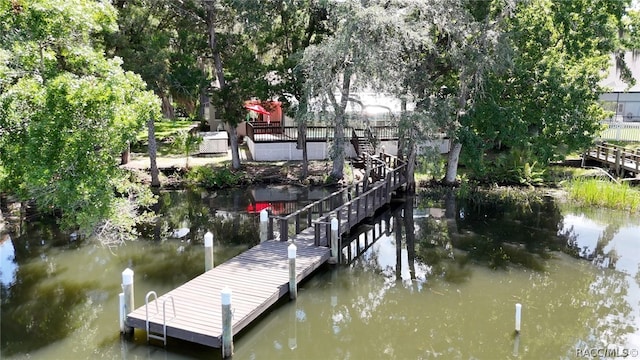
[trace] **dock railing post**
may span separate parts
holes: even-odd
[[[233,354],[233,342],[232,319],[231,300],[232,302],[232,291],[228,288],[224,288],[221,292],[222,321],[222,358],[230,358]]]
[[[295,244],[291,243],[287,248],[288,252],[289,270],[289,287],[290,299],[295,300],[297,297],[297,293],[296,270],[296,256],[297,248]]]
[[[124,333],[129,335],[133,334],[134,328],[126,325],[126,316],[134,310],[134,271],[128,268],[122,272],[122,286],[124,298],[124,308],[122,321],[124,325]]]
[[[334,217],[331,220],[331,229],[330,240],[331,252],[330,263],[335,264],[340,263],[338,234],[339,232],[339,224],[338,219]]]
[[[206,272],[214,268],[214,263],[213,240],[213,235],[212,233],[208,231],[204,236],[205,263],[205,272]]]
[[[269,215],[266,209],[264,209],[260,211],[260,242],[265,242],[268,238],[268,227]]]

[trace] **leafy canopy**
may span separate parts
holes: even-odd
[[[106,220],[131,215],[119,214],[120,194],[133,192],[127,185],[126,176],[118,167],[119,157],[147,119],[160,109],[155,95],[145,90],[146,85],[136,74],[122,71],[120,59],[107,59],[102,49],[102,34],[115,29],[115,12],[109,3],[79,0],[67,1],[50,0],[44,1],[0,1],[0,22],[3,27],[0,43],[2,58],[0,65],[0,148],[0,164],[6,176],[2,179],[2,191],[13,193],[23,200],[33,199],[41,211],[60,211],[64,225],[71,227],[78,226],[87,233]]]

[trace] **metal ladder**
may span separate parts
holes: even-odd
[[[163,332],[161,336],[159,333],[152,333],[150,330],[150,320],[159,314],[157,295],[155,291],[149,291],[145,297],[146,328],[147,338],[147,343],[151,339],[162,340],[165,347],[166,346],[167,340],[167,333],[166,308],[166,304],[167,300],[171,300],[171,302],[173,309],[173,317],[172,319],[176,317],[175,304],[173,297],[169,296],[162,301],[163,309],[162,316]],[[149,302],[152,295],[155,301],[156,307],[156,314],[149,318]]]

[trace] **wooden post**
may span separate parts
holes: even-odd
[[[295,244],[291,243],[288,247],[289,272],[289,287],[290,299],[295,300],[297,297],[297,292],[296,269],[296,256],[297,248]]]
[[[620,148],[616,147],[615,150],[615,167],[616,175],[619,176],[620,176],[620,162],[621,158],[620,153]]]
[[[231,308],[232,296],[232,291],[228,288],[224,288],[221,292],[222,321],[222,358],[230,358],[233,354],[233,342],[232,319],[232,312]]]
[[[331,257],[329,263],[336,264],[340,263],[339,248],[339,243],[338,239],[339,233],[339,224],[338,219],[334,217],[331,220],[331,233],[330,237],[331,253]]]
[[[204,236],[205,263],[205,272],[206,272],[214,268],[214,263],[213,240],[213,235],[212,233],[208,231]]]
[[[134,310],[134,271],[128,268],[122,272],[122,285],[124,300],[124,310],[123,317],[122,321],[124,322],[124,334],[133,334],[134,329],[126,324],[126,316]]]
[[[268,238],[268,225],[269,217],[268,213],[266,209],[264,209],[260,211],[260,242],[265,242]]]

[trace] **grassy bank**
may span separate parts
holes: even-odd
[[[598,179],[580,178],[576,178],[565,183],[564,187],[567,191],[570,200],[574,201],[584,206],[593,206],[604,207],[613,209],[626,210],[633,212],[640,212],[640,189],[632,187],[625,183],[619,184],[609,181]]]

